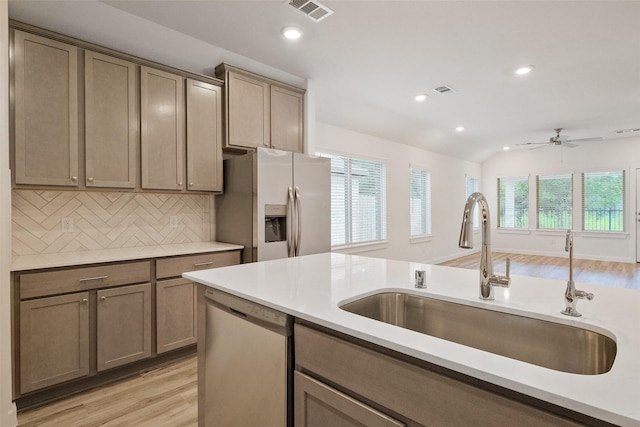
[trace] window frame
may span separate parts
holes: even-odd
[[[386,193],[387,183],[387,165],[385,161],[381,159],[331,151],[317,151],[315,155],[331,159],[331,186],[332,192],[334,187],[334,178],[335,172],[333,166],[333,159],[340,159],[347,162],[343,176],[345,180],[344,185],[344,208],[341,219],[344,225],[344,234],[343,239],[344,243],[333,244],[333,231],[334,225],[333,221],[335,216],[333,202],[334,204],[333,193],[331,196],[331,202],[332,242],[331,246],[332,250],[363,246],[377,245],[387,242],[387,197]],[[353,231],[354,227],[353,204],[353,188],[352,171],[353,161],[377,163],[380,170],[380,175],[376,178],[379,180],[377,188],[379,192],[376,196],[380,205],[376,215],[379,220],[375,225],[379,239],[370,240],[354,241],[354,236]]]
[[[536,230],[543,231],[573,230],[575,221],[574,208],[575,199],[574,194],[574,174],[570,172],[563,173],[536,174],[536,178]],[[540,201],[540,179],[563,178],[566,177],[570,178],[569,186],[570,204],[569,202],[570,209],[569,213],[570,217],[568,227],[564,226],[552,227],[540,227],[540,208],[541,210]]]
[[[531,188],[529,175],[521,176],[510,176],[498,177],[496,181],[497,185],[497,224],[496,228],[502,230],[530,230],[531,224],[530,205],[529,201],[530,201]],[[527,186],[527,196],[526,219],[526,226],[520,227],[514,225],[513,227],[503,226],[501,219],[502,215],[501,206],[502,208],[500,185],[505,180],[514,180],[514,185],[518,182],[526,182]],[[515,194],[514,196],[514,207],[515,205]]]
[[[431,171],[427,168],[415,165],[409,165],[409,236],[412,241],[430,237],[432,236],[432,206],[431,202],[432,196],[432,192]],[[421,225],[425,232],[417,234],[413,234],[414,219],[413,216],[413,193],[414,171],[418,171],[423,173],[424,183],[424,192],[419,200],[421,212],[424,217],[424,221]]]
[[[612,168],[608,168],[605,170],[600,169],[584,171],[580,172],[580,206],[581,232],[588,233],[606,233],[619,234],[627,232],[628,206],[627,207],[628,193],[628,175],[627,170],[623,168],[619,169]],[[609,174],[611,173],[620,173],[622,177],[621,201],[620,202],[621,218],[619,222],[622,228],[618,230],[606,229],[588,229],[585,227],[586,221],[585,203],[586,196],[585,175],[594,174]]]

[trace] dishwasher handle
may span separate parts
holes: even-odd
[[[287,314],[263,305],[214,289],[207,289],[205,292],[205,298],[207,303],[212,305],[235,316],[240,317],[252,323],[257,324],[280,334],[287,336],[291,336],[293,331],[293,317]]]

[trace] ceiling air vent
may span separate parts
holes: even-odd
[[[298,0],[290,0],[289,5],[293,6],[295,9],[304,14],[312,20],[318,22],[332,14],[333,14],[333,10],[327,7],[316,1]]]
[[[456,90],[451,87],[447,85],[439,85],[441,86],[434,87],[432,90],[441,94],[447,94],[455,92]]]

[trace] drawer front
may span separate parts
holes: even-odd
[[[165,258],[158,259],[156,265],[156,275],[157,279],[181,276],[184,272],[239,264],[241,251],[229,251],[227,252],[221,252]]]
[[[124,263],[68,269],[53,271],[21,274],[19,278],[20,299],[25,299],[50,295],[88,290],[128,284],[150,282],[151,270],[149,260],[140,262]]]

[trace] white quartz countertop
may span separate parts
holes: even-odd
[[[203,284],[273,308],[294,316],[379,345],[584,414],[621,426],[640,426],[640,291],[578,283],[577,288],[596,294],[593,301],[581,300],[577,306],[583,317],[573,318],[561,314],[566,281],[519,276],[513,276],[510,289],[495,288],[495,301],[483,301],[478,298],[479,271],[332,253],[314,255],[184,273],[185,277]],[[617,343],[617,355],[611,371],[600,375],[581,375],[561,372],[486,352],[370,319],[341,310],[338,305],[374,293],[397,290],[470,305],[543,319],[593,330],[614,338]],[[427,289],[417,289],[413,286],[415,269],[426,270]]]
[[[236,250],[240,250],[244,246],[218,242],[198,242],[196,243],[188,243],[164,245],[83,251],[63,253],[44,254],[17,256],[12,257],[11,271],[16,272],[38,269],[84,265],[98,263],[134,260],[161,257]]]

